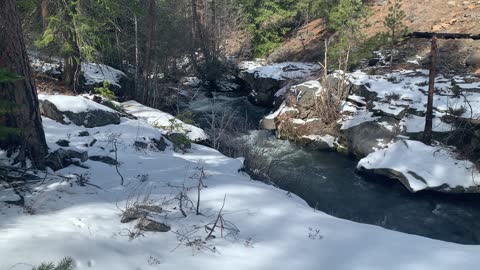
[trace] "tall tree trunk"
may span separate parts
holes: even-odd
[[[80,76],[81,72],[81,54],[77,39],[78,39],[76,30],[77,28],[75,20],[73,16],[78,15],[80,8],[80,0],[75,4],[69,4],[65,1],[65,7],[64,21],[69,27],[67,34],[67,41],[71,47],[71,51],[66,55],[64,55],[64,71],[63,82],[66,87],[72,89],[75,93],[79,87]]]
[[[15,135],[9,135],[6,139],[0,140],[0,148],[4,149],[9,148],[11,149],[16,148],[20,150],[20,155],[17,156],[17,161],[22,162],[24,166],[29,158],[35,166],[43,167],[43,160],[47,153],[47,147],[38,106],[38,98],[33,80],[20,21],[15,4],[15,0],[4,0],[3,5],[0,9],[0,52],[0,67],[5,68],[9,71],[23,77],[15,82],[6,82],[0,83],[0,100],[11,103],[15,106],[13,110],[3,115],[0,120],[0,125],[7,127],[18,129]]]
[[[41,11],[41,15],[43,27],[43,30],[46,30],[48,26],[48,15],[49,17],[48,8],[48,0],[41,0],[41,6],[40,4]]]
[[[434,88],[436,72],[436,59],[437,41],[437,37],[433,36],[431,43],[431,58],[429,78],[429,83],[428,96],[427,105],[426,120],[424,132],[423,137],[423,142],[430,146],[432,138],[433,116],[433,104]]]
[[[148,14],[146,20],[146,41],[144,58],[143,75],[143,82],[144,86],[143,93],[143,103],[147,103],[149,95],[148,86],[148,77],[151,72],[151,65],[152,51],[154,28],[155,12],[156,0],[149,0],[148,10]]]
[[[199,71],[197,61],[196,51],[197,49],[197,35],[196,31],[197,27],[196,25],[197,19],[197,5],[196,0],[191,0],[191,43],[190,52],[192,64],[195,71],[197,72]]]
[[[138,91],[139,85],[139,53],[138,34],[138,19],[136,13],[134,16],[135,36],[135,72],[134,81],[135,85],[134,88],[134,92],[132,96],[132,98],[138,97],[140,96]]]

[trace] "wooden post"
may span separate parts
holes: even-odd
[[[435,86],[436,66],[436,58],[437,42],[437,38],[435,34],[431,40],[431,58],[429,78],[428,98],[427,103],[427,107],[425,127],[423,137],[423,142],[428,145],[430,145],[432,140],[433,116],[433,99]]]

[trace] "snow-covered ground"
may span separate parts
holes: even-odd
[[[399,118],[403,118],[401,124],[400,128],[409,133],[420,132],[419,127],[425,126],[425,118],[412,115],[403,116],[407,110],[415,111],[419,115],[426,112],[428,81],[428,70],[402,70],[382,75],[369,75],[362,71],[357,71],[349,75],[349,79],[353,84],[366,86],[366,90],[377,95],[376,99],[373,103],[374,106],[372,110],[388,115]],[[445,132],[450,131],[454,128],[447,123],[443,123],[440,119],[449,113],[454,113],[461,117],[477,119],[480,118],[480,79],[469,76],[455,76],[448,78],[443,75],[438,75],[435,80],[435,87],[436,91],[433,103],[434,109],[434,122],[433,129],[437,132]],[[372,117],[364,117],[364,113],[361,109],[357,114],[350,115],[346,120],[351,120],[355,118],[360,118],[352,121],[358,124],[363,122],[376,120]],[[357,100],[358,96],[354,95],[351,99]]]
[[[187,137],[191,140],[195,142],[199,142],[203,141],[208,140],[208,135],[201,129],[192,125],[183,122],[171,115],[162,111],[145,106],[135,101],[128,101],[121,104],[122,108],[128,113],[133,115],[160,129],[166,134],[173,132],[178,132],[185,133]]]
[[[251,179],[239,170],[242,166],[242,160],[229,158],[206,146],[194,145],[191,151],[185,154],[174,153],[169,146],[164,152],[133,148],[134,141],[160,138],[161,132],[143,120],[122,119],[121,124],[88,129],[72,125],[63,125],[44,117],[43,122],[49,146],[52,150],[60,147],[54,143],[60,139],[68,139],[74,149],[88,151],[89,155],[103,155],[113,157],[113,139],[118,149],[119,171],[125,179],[125,186],[120,186],[120,177],[113,166],[90,160],[84,163],[88,168],[70,166],[49,176],[43,185],[32,186],[33,193],[26,195],[26,210],[0,202],[0,269],[31,269],[31,265],[46,261],[57,261],[65,256],[74,257],[76,269],[115,269],[119,270],[174,269],[292,269],[379,270],[478,269],[480,247],[459,245],[386,230],[379,227],[360,224],[332,217],[311,208],[301,199],[284,191]],[[151,194],[150,199],[159,202],[165,211],[153,218],[171,226],[171,231],[164,233],[147,232],[131,241],[127,235],[134,230],[133,223],[120,224],[120,215],[127,199],[139,194],[142,190]],[[170,201],[181,192],[180,185],[191,186],[197,184],[199,168],[205,169],[205,187],[201,192],[200,216],[196,216],[194,210],[186,208],[187,218],[179,213],[177,201]],[[222,238],[219,228],[214,232],[215,238],[200,243],[200,249],[179,240],[180,235],[188,235],[191,240],[206,238],[207,234],[204,226],[215,220],[225,198],[224,218],[239,229],[238,233],[228,235],[226,229]],[[65,179],[59,176],[73,177],[81,174],[91,185],[80,186],[76,181]],[[196,190],[191,190],[187,195],[196,203]],[[79,136],[80,131],[89,131],[89,136]],[[98,141],[92,146],[88,146],[94,139]]]

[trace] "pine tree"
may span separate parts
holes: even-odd
[[[65,257],[56,265],[52,262],[47,263],[43,263],[37,266],[32,268],[32,270],[73,270],[74,268],[74,262],[72,258],[70,257]]]
[[[119,30],[115,22],[120,17],[124,16],[131,6],[135,5],[136,1],[128,1],[98,0],[94,1],[84,0],[65,0],[63,1],[55,1],[48,5],[48,10],[42,11],[42,14],[48,14],[48,17],[44,19],[47,25],[40,37],[35,43],[38,48],[58,54],[64,59],[64,73],[63,80],[65,85],[74,90],[79,89],[81,70],[81,63],[85,61],[94,62],[105,52],[109,51],[116,42],[112,41],[119,38],[115,35]]]
[[[337,65],[339,70],[347,71],[350,65],[352,52],[360,46],[364,38],[361,31],[364,21],[368,15],[366,7],[362,0],[339,0],[336,6],[332,8],[328,15],[327,21],[327,25],[330,31],[334,33],[332,40],[332,44],[328,51],[328,58]]]
[[[402,9],[402,0],[390,0],[389,3],[390,7],[389,8],[389,12],[386,17],[384,21],[384,25],[389,29],[389,34],[391,43],[390,62],[391,67],[393,63],[393,57],[395,49],[396,44],[401,36],[407,32],[407,28],[403,22],[406,16],[405,12]]]

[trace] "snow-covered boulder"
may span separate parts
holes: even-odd
[[[400,140],[386,148],[375,152],[360,160],[357,167],[360,171],[364,171],[380,175],[399,180],[403,184],[412,192],[428,189],[446,192],[459,193],[476,193],[480,192],[480,173],[472,162],[465,160],[460,160],[456,158],[456,154],[453,149],[442,146],[428,146],[418,141],[406,140]]]
[[[112,67],[103,64],[89,63],[82,63],[82,71],[85,78],[85,85],[90,85],[103,84],[104,81],[106,81],[110,84],[119,88],[121,88],[120,81],[123,77],[127,77],[125,73]]]
[[[315,75],[320,69],[319,65],[310,63],[290,62],[276,63],[264,66],[260,64],[251,62],[242,62],[239,67],[241,71],[239,77],[248,84],[252,91],[251,94],[251,101],[257,105],[266,106],[272,106],[274,100],[274,96],[277,91],[289,83],[297,83]]]
[[[361,122],[357,125],[348,126],[347,128],[339,130],[342,138],[341,142],[349,151],[357,157],[360,158],[364,157],[388,144],[398,135],[398,131],[386,122],[376,121],[364,121],[366,122]],[[388,120],[392,119],[385,119]]]
[[[187,124],[176,118],[170,114],[163,112],[159,110],[148,107],[139,103],[135,101],[128,101],[121,104],[122,107],[126,112],[135,116],[154,126],[161,131],[163,134],[168,135],[172,133],[182,133],[186,135],[191,141],[196,142],[200,142],[205,141],[209,139],[208,135],[200,128]]]
[[[73,164],[79,164],[88,160],[88,151],[82,151],[69,149],[60,148],[49,154],[46,158],[46,165],[55,171],[65,168]]]
[[[120,124],[120,117],[117,112],[107,107],[97,103],[89,99],[79,96],[53,95],[46,95],[42,94],[39,97],[41,114],[58,122],[65,124],[73,123],[78,126],[84,126],[87,128],[99,127],[114,124]]]
[[[82,74],[85,80],[84,85],[92,89],[98,86],[103,86],[104,81],[108,82],[115,90],[121,89],[122,79],[126,79],[127,75],[123,72],[107,65],[94,63],[82,63],[81,68]],[[60,78],[63,72],[64,63],[62,59],[54,58],[48,58],[34,52],[30,52],[29,57],[30,63],[34,71],[47,74],[51,76]]]

